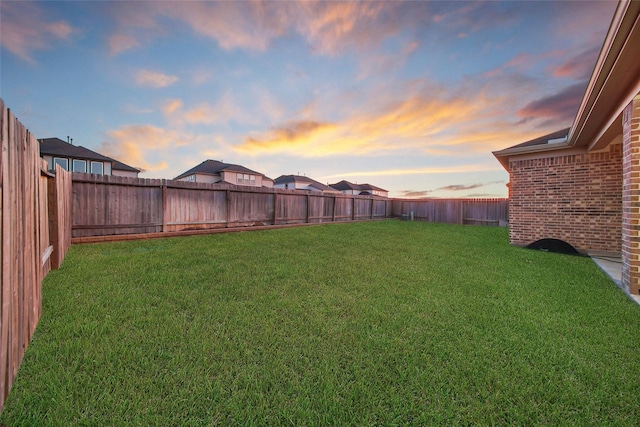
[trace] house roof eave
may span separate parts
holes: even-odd
[[[640,90],[640,64],[637,60],[637,47],[640,43],[640,1],[621,0],[618,4],[606,37],[602,47],[577,114],[569,134],[569,144],[576,146],[585,146],[592,147],[599,145],[601,137],[613,126],[617,126],[615,120],[622,110]]]
[[[568,142],[560,143],[530,146],[518,147],[514,147],[492,152],[492,153],[507,171],[510,172],[509,165],[509,159],[514,156],[519,155],[533,154],[538,153],[555,151],[573,148]]]

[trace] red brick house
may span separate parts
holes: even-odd
[[[618,5],[573,125],[569,128],[493,153],[510,174],[509,195],[510,240],[512,244],[525,246],[544,238],[563,240],[581,252],[604,251],[622,254],[621,287],[629,294],[640,295],[640,5],[640,1],[622,0]]]

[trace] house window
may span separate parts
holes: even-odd
[[[86,173],[87,165],[85,160],[83,160],[73,159],[72,164],[73,168],[73,172],[79,172]]]
[[[255,186],[256,184],[256,180],[255,176],[247,174],[237,174],[237,183],[240,184],[247,185],[251,185]]]
[[[53,169],[55,169],[55,165],[60,165],[63,169],[68,170],[69,170],[68,159],[64,158],[59,158],[55,157],[54,160]]]
[[[186,181],[191,182],[195,182],[196,180],[196,179],[195,175],[190,175],[186,177]]]
[[[104,173],[104,166],[102,162],[91,161],[91,173],[94,174],[103,175]]]

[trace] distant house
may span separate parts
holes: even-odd
[[[377,196],[388,197],[388,191],[370,184],[354,184],[345,180],[339,182],[334,184],[330,184],[331,187],[336,189],[340,191],[345,194],[358,195],[375,195]]]
[[[177,180],[190,182],[211,183],[219,183],[223,182],[236,185],[273,188],[275,182],[263,174],[249,169],[241,165],[229,164],[214,160],[205,160],[205,161],[181,174],[173,179]]]
[[[91,174],[122,176],[129,177],[138,177],[140,170],[81,146],[77,146],[57,138],[45,138],[39,140],[40,144],[40,156],[47,161],[48,171],[54,171],[56,163],[64,169],[72,172],[93,173]]]
[[[302,190],[314,192],[331,193],[340,193],[340,191],[305,176],[293,175],[283,175],[275,179],[274,184],[274,188],[297,190]]]

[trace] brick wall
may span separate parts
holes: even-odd
[[[589,153],[565,154],[560,153],[555,157],[521,160],[513,159],[509,162],[511,171],[509,216],[510,220],[510,240],[512,244],[524,246],[543,238],[552,238],[566,241],[581,251],[593,250],[614,251],[619,252],[621,248],[622,206],[622,143],[611,143],[607,150]]]
[[[623,196],[622,250],[623,267],[622,272],[622,284],[626,291],[632,294],[640,294],[640,93],[625,109],[623,113],[623,186],[622,192]]]

